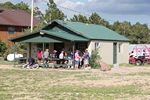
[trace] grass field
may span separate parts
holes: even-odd
[[[150,100],[150,67],[133,67],[131,68],[127,67],[112,69],[111,71],[107,72],[103,72],[97,69],[93,70],[77,70],[55,69],[25,69],[12,67],[11,65],[4,66],[0,65],[0,100]]]

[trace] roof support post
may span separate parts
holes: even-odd
[[[29,43],[29,59],[31,56],[31,43]]]
[[[44,42],[43,43],[43,53],[44,51],[45,46],[44,45],[45,45]]]
[[[73,68],[75,68],[75,42],[73,40],[72,44],[73,42],[73,48],[72,46],[73,52]]]
[[[14,68],[16,64],[15,65],[16,59],[16,55],[15,57],[16,51],[16,46],[14,41],[13,51],[14,53]]]
[[[44,42],[42,43],[43,45],[42,50],[44,55],[44,48],[45,48],[44,44],[45,46]],[[45,57],[42,57],[43,59],[42,59],[44,63],[44,58]]]

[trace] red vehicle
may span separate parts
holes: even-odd
[[[146,58],[148,57],[142,56],[136,57],[130,56],[129,59],[129,64],[134,64],[139,66],[140,65],[144,65],[146,63],[150,64],[150,59]]]

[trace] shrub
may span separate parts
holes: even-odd
[[[25,53],[25,49],[26,49],[24,44],[21,43],[17,43],[11,47],[8,48],[5,52],[3,56],[5,60],[7,59],[7,55],[12,53],[16,52],[20,54],[24,54]]]
[[[90,62],[91,67],[95,69],[95,68],[99,68],[100,66],[99,62],[100,58],[100,57],[97,50],[93,51],[92,50]]]
[[[4,56],[2,55],[6,52],[5,51],[7,48],[6,44],[4,42],[0,41],[0,56]]]

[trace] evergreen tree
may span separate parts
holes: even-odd
[[[2,8],[6,8],[11,9],[9,8],[15,9],[15,5],[12,3],[8,1],[9,2],[1,3],[0,4],[1,9]]]
[[[78,15],[74,15],[73,18],[69,19],[74,22],[79,22],[88,23],[88,21],[87,17],[80,14]]]
[[[122,23],[118,21],[114,22],[114,23],[112,27],[113,30],[120,34],[125,36],[129,36],[132,31],[131,28],[131,23],[126,21],[122,22]]]
[[[150,32],[147,25],[145,24],[141,24],[138,22],[132,26],[132,32],[130,37],[131,41],[131,43],[139,43],[137,44],[144,43],[150,43],[150,39],[149,41],[150,37],[149,34]]]
[[[48,9],[46,11],[45,18],[44,19],[48,22],[49,22],[56,19],[63,20],[64,20],[65,16],[63,12],[58,9],[56,4],[55,4],[53,0],[49,0],[49,3],[47,3]]]
[[[16,4],[17,5],[14,5],[16,9],[20,9],[26,11],[30,13],[31,11],[28,4],[23,2],[22,0],[21,2]]]
[[[93,12],[89,18],[89,23],[93,24],[97,24],[102,25],[108,27],[109,27],[109,23],[103,19],[95,12],[94,13]]]

